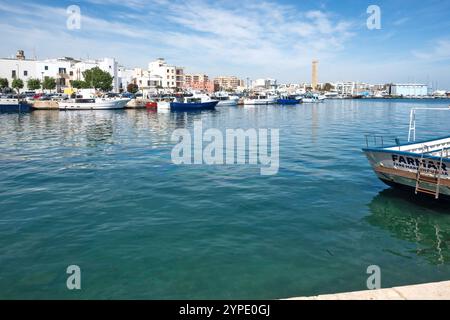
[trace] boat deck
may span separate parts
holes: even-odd
[[[444,158],[450,158],[450,136],[445,138],[432,140],[402,145],[391,147],[383,148],[386,150],[398,151],[412,153],[430,155],[430,156],[439,157],[443,155]]]

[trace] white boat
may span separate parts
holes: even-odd
[[[315,94],[309,92],[305,94],[302,100],[303,100],[303,103],[319,103],[324,102],[324,101],[326,98],[327,97]]]
[[[120,109],[124,109],[130,100],[131,99],[125,98],[78,98],[74,99],[70,99],[59,102],[59,110],[101,110]]]
[[[213,98],[216,100],[220,101],[219,102],[217,106],[233,106],[237,105],[239,101],[239,97],[235,96],[231,96],[226,92],[216,92]]]
[[[412,108],[411,113],[408,143],[402,144],[396,138],[396,144],[392,146],[384,146],[385,142],[384,138],[379,136],[366,136],[366,141],[367,147],[363,150],[378,178],[388,185],[411,190],[416,194],[423,194],[432,195],[435,199],[444,198],[450,199],[450,137],[438,138],[419,142],[415,142],[416,130],[415,122],[417,110],[443,110],[450,111],[450,108]],[[375,146],[370,148],[370,141],[374,142]]]
[[[276,102],[276,97],[274,96],[268,96],[265,94],[259,93],[244,99],[244,105],[264,105],[275,104]]]

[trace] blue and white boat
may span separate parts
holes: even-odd
[[[174,111],[183,110],[181,111],[200,110],[211,110],[215,108],[220,101],[208,99],[204,99],[200,97],[183,97],[181,98],[177,98],[170,103],[170,109]]]
[[[8,97],[4,98],[0,98],[0,112],[30,112],[31,110],[31,104],[21,100],[16,97]]]
[[[307,92],[303,97],[303,103],[322,103],[326,99],[325,96],[320,95],[312,93],[313,92]]]
[[[401,144],[397,138],[395,145],[385,145],[386,139],[380,136],[366,136],[366,141],[367,147],[363,150],[378,178],[389,186],[412,190],[415,195],[422,194],[430,195],[437,199],[441,198],[450,199],[450,136],[417,142],[415,140],[416,136],[415,115],[416,110],[445,110],[450,111],[450,108],[413,108],[411,112],[410,127],[408,143]],[[371,146],[371,141],[374,146]]]
[[[302,99],[300,97],[294,96],[290,95],[292,96],[284,96],[280,97],[277,101],[278,104],[283,105],[296,105],[302,103]]]

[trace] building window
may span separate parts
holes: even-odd
[[[66,68],[59,68],[59,72],[57,73],[62,74],[66,74]]]
[[[12,70],[12,78],[15,79],[17,75],[16,72],[16,70]]]
[[[73,71],[70,71],[70,76],[73,76]]]
[[[48,69],[48,65],[47,67],[46,65],[44,69],[47,71],[48,71],[49,67]]]
[[[25,77],[28,76],[28,71],[24,71],[24,75]]]

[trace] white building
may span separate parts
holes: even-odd
[[[405,97],[412,96],[410,97],[419,96],[427,96],[428,94],[428,86],[423,84],[394,84],[390,86],[390,94],[394,96],[407,96]]]
[[[27,81],[32,78],[37,78],[36,67],[36,60],[32,60],[26,59],[23,51],[18,51],[15,58],[0,58],[0,78],[7,78],[10,87],[12,85],[12,81],[17,78],[22,79],[24,83],[24,89],[27,90]]]
[[[163,58],[160,58],[155,61],[149,63],[148,70],[152,76],[160,77],[161,81],[161,87],[165,89],[173,89],[177,88],[181,89],[184,84],[183,74],[184,76],[183,68],[168,65]]]
[[[155,93],[158,89],[162,87],[163,80],[161,76],[151,74],[150,71],[139,68],[131,69],[127,69],[123,67],[119,67],[118,73],[119,85],[119,90],[123,91],[127,91],[127,88],[130,83],[134,83],[138,86],[139,90],[149,93]]]
[[[267,78],[268,79],[257,79],[253,81],[252,82],[252,88],[255,89],[276,89],[277,87],[277,82],[275,79],[271,79]]]
[[[51,77],[55,79],[57,84],[56,90],[60,92],[67,88],[71,87],[71,80],[84,80],[83,75],[84,71],[97,67],[109,73],[113,78],[113,91],[119,92],[118,64],[116,60],[112,58],[106,58],[99,60],[92,60],[84,61],[78,60],[68,57],[54,59],[38,60],[30,60],[26,59],[23,51],[19,50],[15,58],[6,58],[0,59],[0,78],[7,78],[10,86],[14,78],[18,78],[24,80],[24,89],[27,90],[27,81],[32,78],[43,80],[47,77]]]

